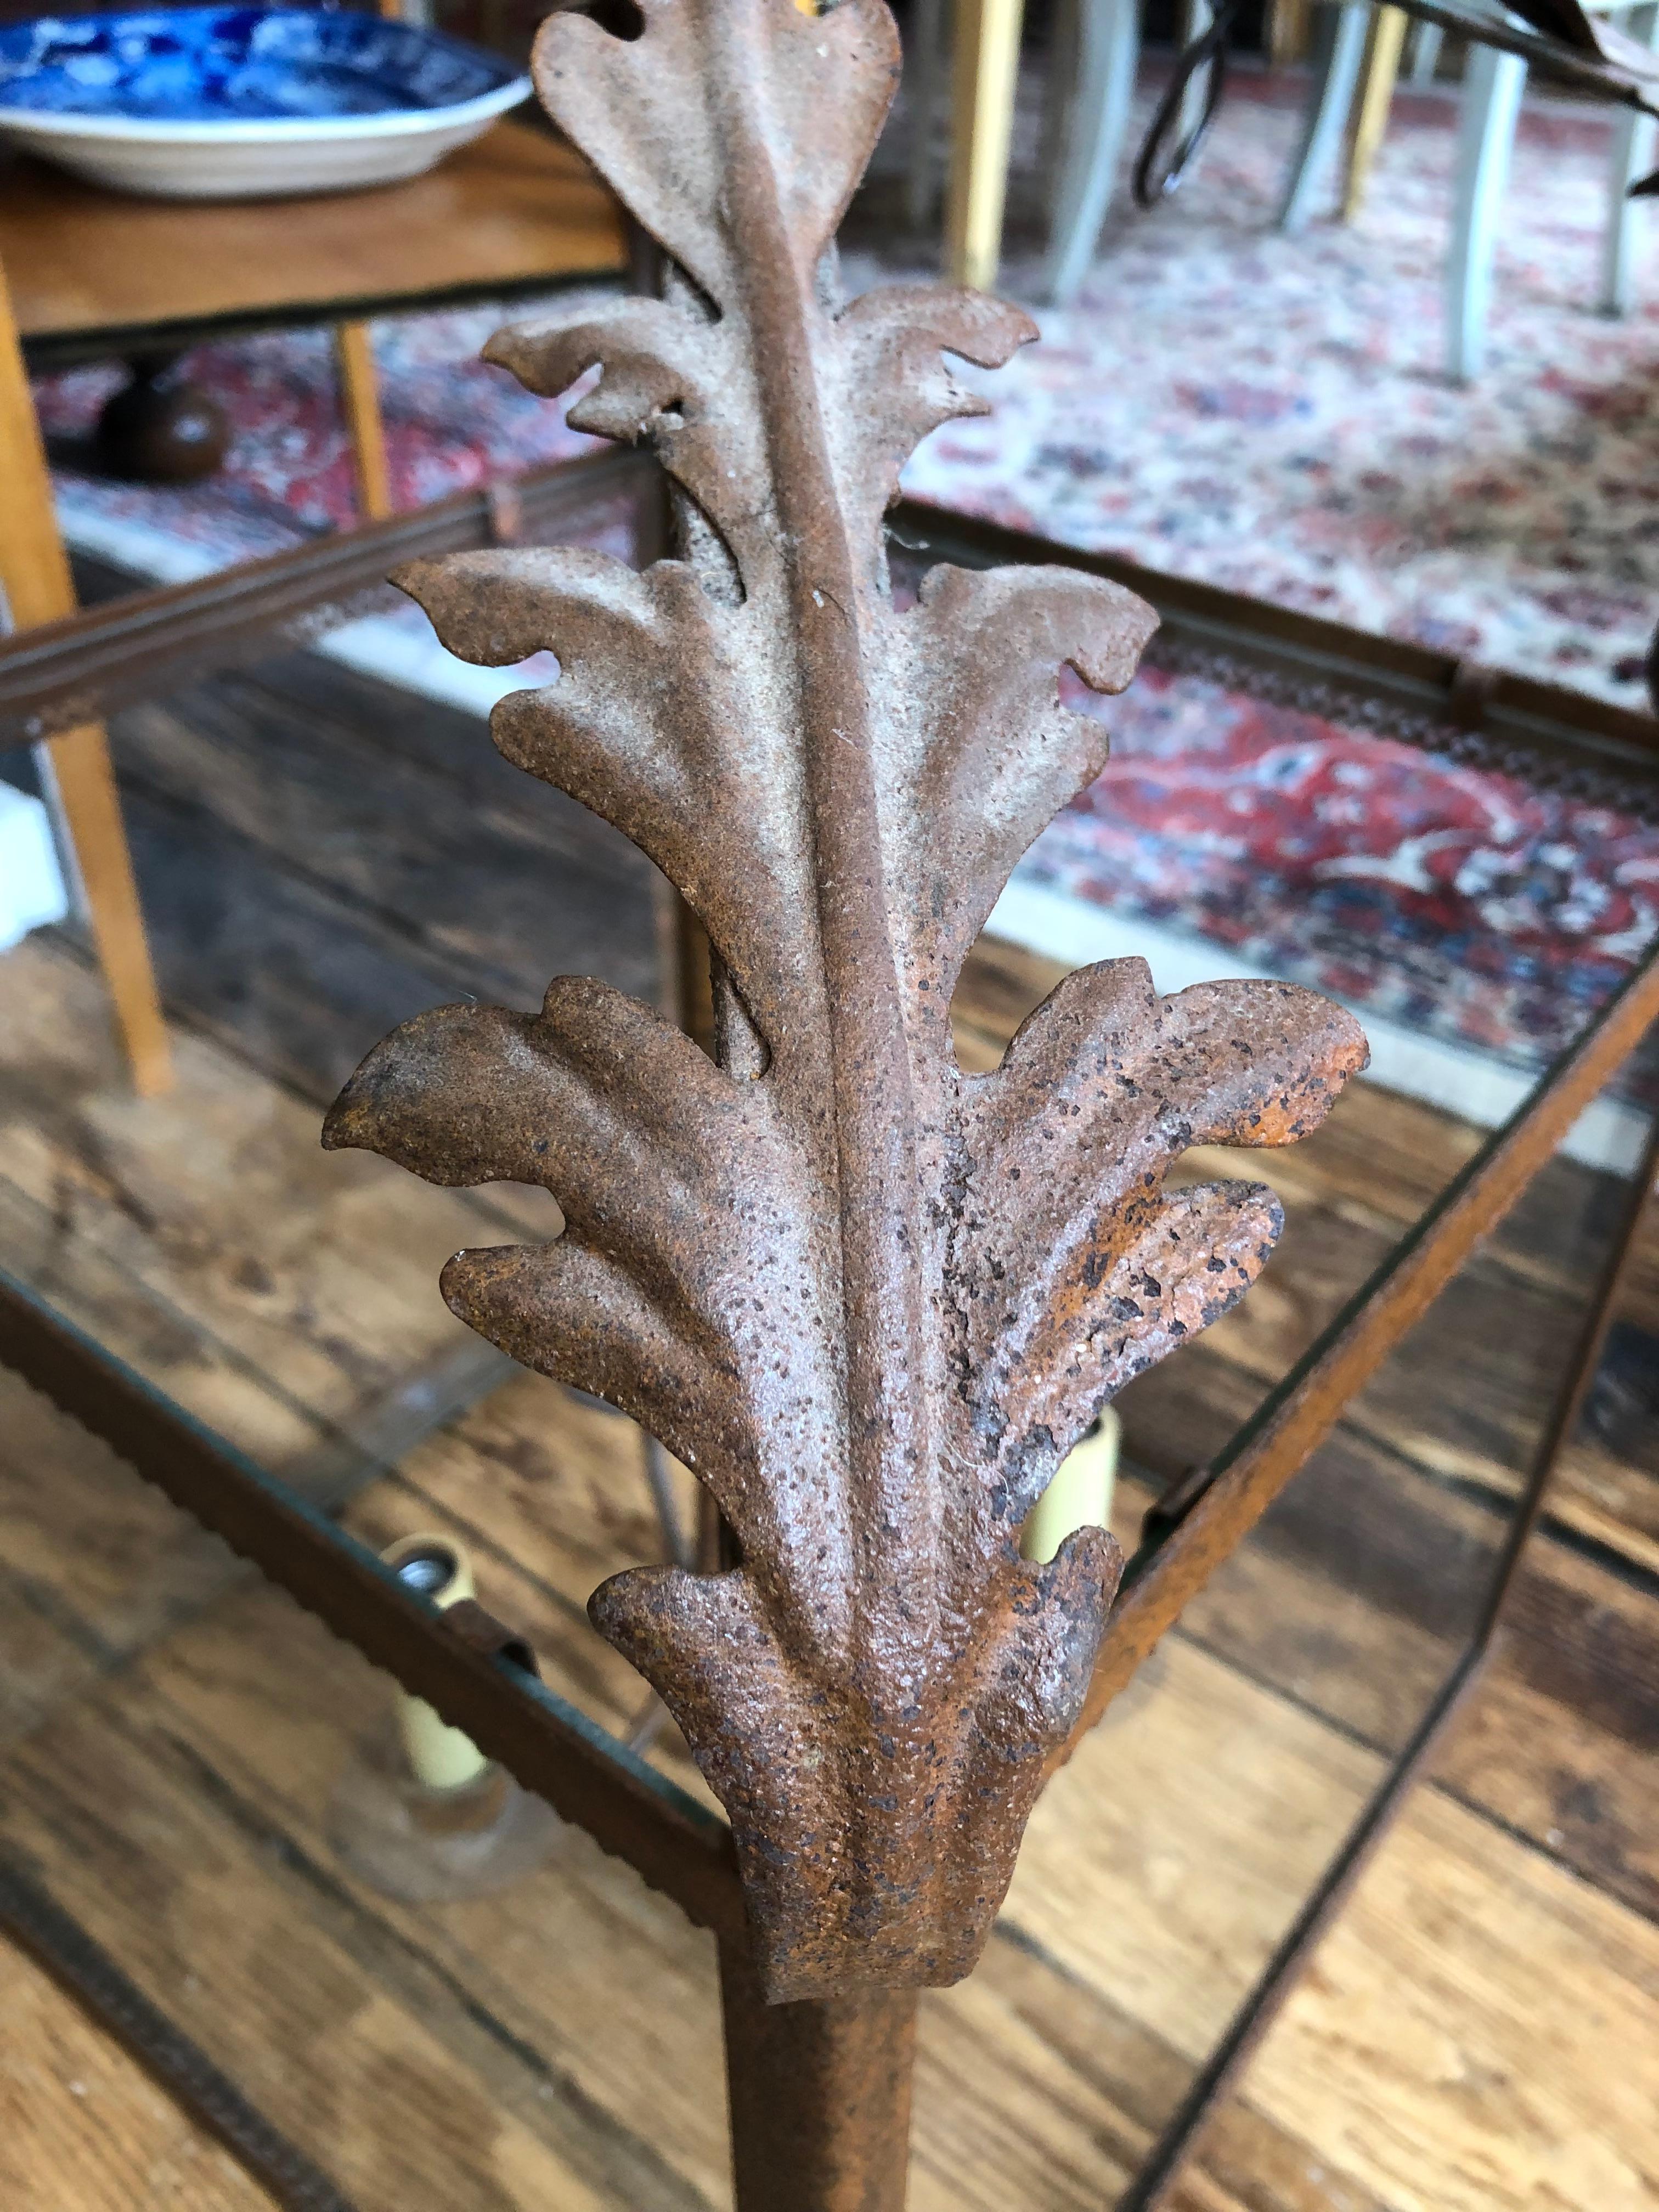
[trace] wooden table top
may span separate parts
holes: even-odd
[[[20,159],[0,173],[0,253],[21,334],[33,356],[118,350],[124,336],[201,337],[212,329],[313,319],[533,284],[537,281],[622,270],[627,253],[618,205],[573,150],[528,125],[503,121],[422,178],[374,190],[276,201],[195,203],[149,200],[109,192],[40,162]]]

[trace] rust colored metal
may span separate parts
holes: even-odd
[[[1273,1954],[1261,1974],[1166,2124],[1115,2212],[1157,2212],[1165,2203],[1206,2125],[1231,2090],[1311,1958],[1482,1678],[1522,1576],[1522,1563],[1541,1520],[1558,1460],[1574,1431],[1600,1364],[1610,1323],[1637,1255],[1640,1232],[1659,1177],[1659,1116],[1650,1121],[1643,1155],[1632,1177],[1593,1291],[1587,1303],[1570,1358],[1559,1380],[1470,1642]],[[1655,971],[1650,968],[1644,1011],[1653,1011]],[[1633,1013],[1627,1004],[1620,1027],[1627,1037]]]
[[[27,1952],[70,1998],[143,2066],[156,2086],[222,2144],[258,2185],[264,2197],[283,2212],[356,2212],[354,2207],[297,2145],[282,2134],[224,2071],[124,1973],[108,1953],[6,1852],[0,1852],[0,1936]]]
[[[816,2002],[770,2004],[744,1949],[722,1943],[719,1952],[736,2199],[742,2212],[902,2212],[905,2203],[917,2007],[915,1990],[866,1990]]]
[[[525,1675],[539,1679],[539,1664],[533,1647],[522,1634],[502,1623],[474,1599],[462,1599],[446,1608],[440,1617],[442,1628],[471,1650],[487,1658],[500,1657]]]
[[[550,397],[602,366],[573,423],[654,447],[678,489],[679,554],[641,573],[585,550],[501,548],[400,572],[452,650],[491,665],[551,649],[559,681],[502,702],[493,727],[502,752],[615,822],[678,886],[714,946],[714,1060],[653,1011],[590,980],[556,979],[538,1014],[453,1006],[410,1022],[371,1054],[330,1114],[325,1141],[375,1149],[439,1183],[538,1182],[556,1194],[568,1226],[555,1243],[457,1254],[442,1279],[453,1310],[514,1358],[617,1404],[696,1473],[732,1531],[738,1563],[714,1574],[641,1567],[600,1587],[591,1615],[663,1697],[732,1821],[760,1981],[772,2002],[955,1981],[978,1957],[1045,1767],[1081,1711],[1121,1559],[1106,1531],[1081,1529],[1046,1566],[1019,1559],[1018,1528],[1068,1448],[1125,1382],[1229,1308],[1259,1273],[1281,1225],[1272,1194],[1249,1182],[1164,1192],[1164,1170],[1191,1144],[1282,1145],[1316,1124],[1366,1051],[1352,1018],[1304,990],[1223,982],[1160,1000],[1142,962],[1109,963],[1071,976],[1026,1024],[994,1074],[965,1076],[951,1051],[948,1005],[961,963],[1012,867],[1045,823],[1103,763],[1102,726],[1058,705],[1062,665],[1102,692],[1126,685],[1157,618],[1121,585],[1060,568],[932,569],[911,611],[894,607],[882,528],[904,458],[928,428],[984,405],[951,380],[945,353],[994,367],[1036,332],[1020,312],[978,294],[910,287],[840,301],[831,241],[893,95],[898,40],[881,0],[808,17],[781,0],[646,0],[636,39],[566,14],[543,27],[534,66],[543,102],[670,257],[665,295],[515,326],[487,352]]]

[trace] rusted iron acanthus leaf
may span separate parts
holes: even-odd
[[[934,569],[909,611],[892,605],[881,520],[918,437],[982,404],[952,380],[944,355],[998,366],[1036,332],[1019,311],[975,293],[914,287],[839,298],[831,241],[893,95],[899,44],[882,0],[853,0],[816,19],[783,0],[643,0],[643,33],[625,40],[583,15],[554,15],[536,47],[540,97],[672,258],[668,294],[519,325],[488,353],[549,396],[601,365],[576,425],[654,447],[680,491],[681,555],[641,573],[585,550],[501,550],[419,564],[399,577],[458,654],[498,665],[550,648],[559,678],[496,708],[497,745],[625,830],[679,887],[716,948],[719,1065],[650,1009],[592,980],[556,979],[537,1014],[452,1006],[410,1022],[371,1054],[330,1114],[325,1142],[374,1148],[440,1184],[542,1183],[568,1223],[556,1242],[457,1254],[442,1277],[453,1310],[520,1361],[611,1400],[696,1472],[738,1536],[742,1565],[714,1576],[643,1566],[600,1587],[591,1615],[663,1695],[734,1825],[761,1974],[775,2000],[956,1980],[973,1966],[1003,1893],[1045,1761],[1078,1713],[1122,1562],[1104,1530],[1083,1529],[1045,1566],[1018,1556],[1019,1526],[1067,1449],[1121,1384],[1230,1307],[1256,1275],[1280,1227],[1274,1199],[1251,1183],[1163,1191],[1165,1169],[1190,1144],[1279,1145],[1316,1125],[1366,1049],[1352,1018],[1306,991],[1272,983],[1215,983],[1160,1000],[1138,959],[1077,972],[1027,1022],[997,1073],[964,1075],[952,1054],[948,1006],[961,963],[1012,868],[1050,817],[1103,765],[1103,731],[1057,703],[1062,665],[1102,692],[1127,684],[1156,618],[1118,586],[1055,568]]]

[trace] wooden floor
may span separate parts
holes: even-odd
[[[169,1101],[125,1098],[90,974],[71,945],[38,938],[0,963],[0,1252],[177,1397],[339,1510],[371,1541],[438,1524],[472,1546],[486,1603],[533,1637],[551,1682],[615,1728],[639,1708],[640,1684],[586,1624],[586,1595],[606,1572],[658,1553],[635,1431],[495,1359],[443,1312],[433,1278],[450,1249],[546,1223],[538,1197],[433,1192],[371,1159],[319,1153],[317,1110],[366,1045],[410,1011],[465,992],[530,1004],[555,970],[586,969],[648,995],[655,982],[648,869],[598,823],[495,762],[474,724],[296,656],[127,716],[114,734],[183,1076]],[[0,1374],[0,1841],[365,2212],[714,2208],[728,2203],[712,1954],[673,1910],[575,1833],[544,1871],[504,1898],[415,1910],[380,1899],[344,1870],[326,1841],[331,1792],[386,1711],[386,1680],[198,1532],[66,1419]],[[1471,1619],[1619,1193],[1612,1181],[1561,1162],[1536,1186],[1040,1803],[1005,1915],[974,1979],[925,2001],[913,2206],[1079,2212],[1110,2204],[1433,1691]],[[1577,1447],[1524,1578],[1503,1660],[1213,2129],[1179,2203],[1207,2212],[1559,2212],[1659,2205],[1659,1481],[1628,1426]],[[1124,1536],[1161,1481],[1217,1449],[1480,1142],[1452,1118],[1362,1086],[1310,1145],[1247,1164],[1280,1189],[1290,1221],[1281,1253],[1238,1314],[1127,1393]],[[26,2212],[259,2203],[21,1960],[0,1952],[0,2205]],[[957,1001],[962,1056],[986,1065],[1055,972],[1004,948],[982,947]],[[1634,1341],[1659,1333],[1659,1240],[1649,1242],[1626,1305]]]
[[[214,2140],[188,2120],[125,2052],[25,1955],[0,1940],[0,2202],[10,2206],[55,2206],[74,2212],[125,2212],[131,2207],[165,2204],[179,2212],[270,2212],[270,2200]]]

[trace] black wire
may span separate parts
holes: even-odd
[[[1172,74],[1136,160],[1133,177],[1133,197],[1138,206],[1147,210],[1176,191],[1198,155],[1215,119],[1225,88],[1227,40],[1243,0],[1220,0],[1210,23],[1177,57]],[[1208,70],[1204,109],[1193,130],[1175,149],[1166,166],[1158,170],[1163,145],[1177,124],[1188,85],[1201,68]]]

